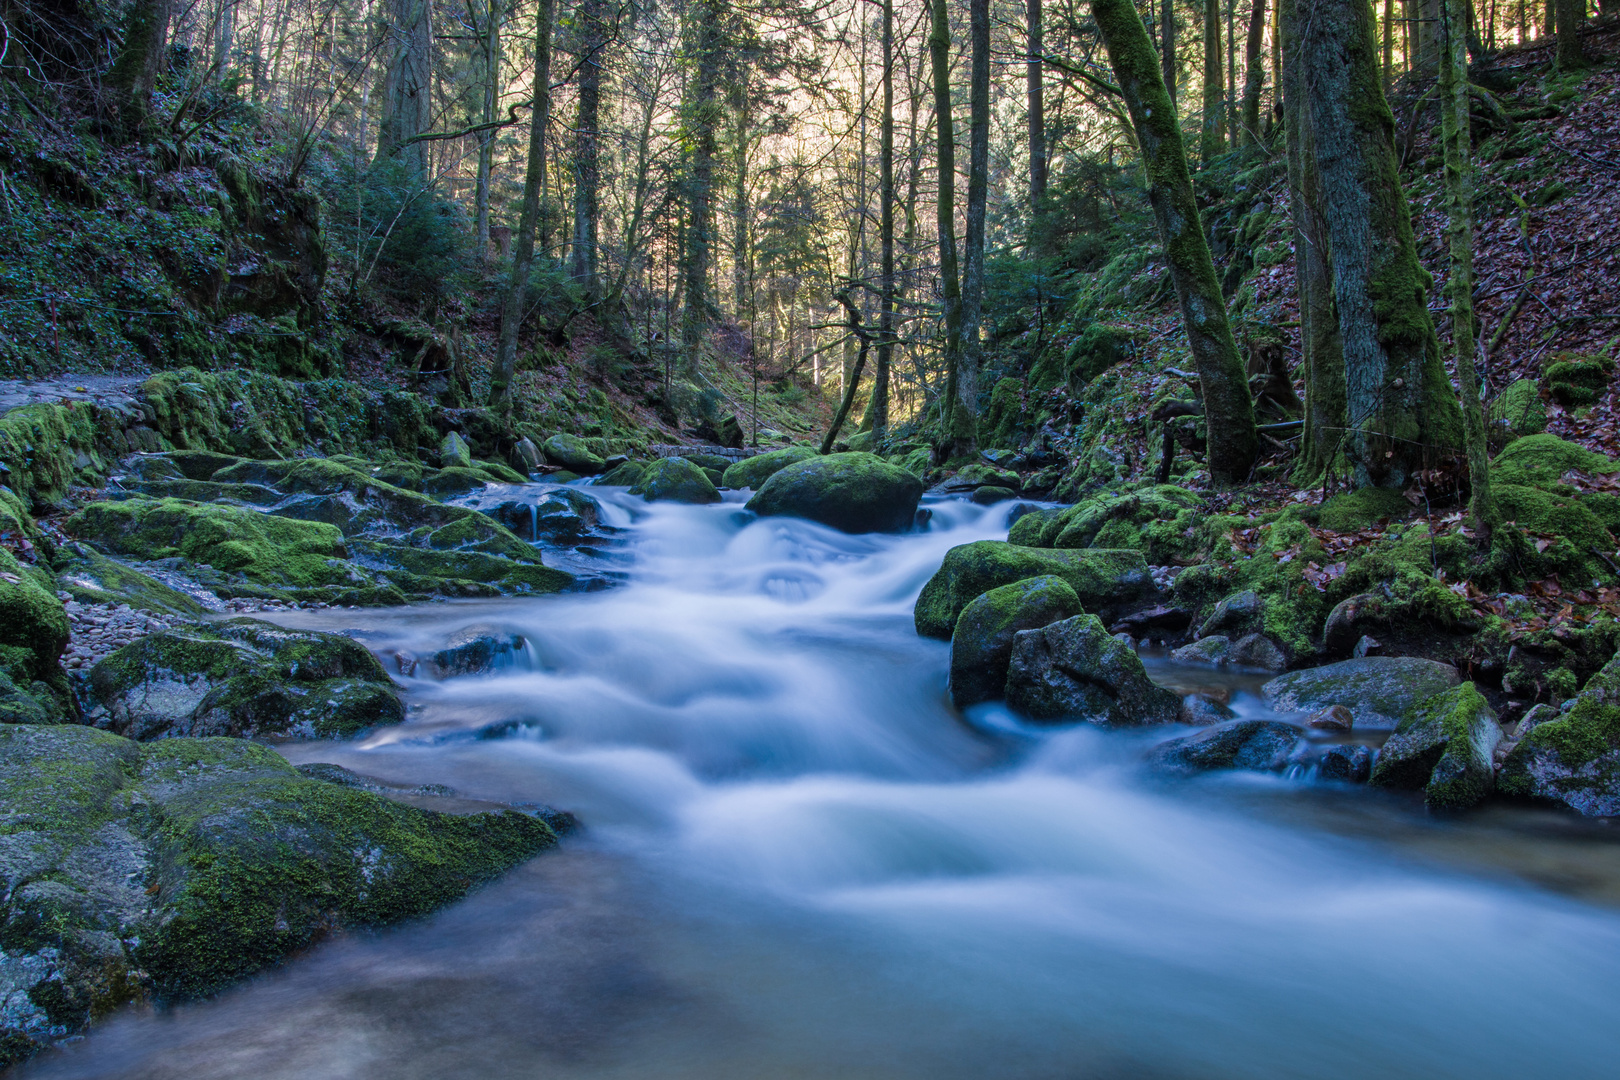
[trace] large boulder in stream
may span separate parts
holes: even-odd
[[[952,639],[949,687],[954,702],[959,708],[1002,697],[1016,633],[1036,629],[1081,613],[1081,605],[1072,588],[1060,578],[1046,574],[988,591],[970,602],[959,617]]]
[[[1129,550],[1095,549],[1062,550],[1030,548],[999,541],[980,541],[952,548],[920,594],[913,611],[916,630],[922,636],[949,640],[963,610],[971,601],[989,590],[1033,577],[1051,575],[1062,579],[1075,593],[1083,608],[1110,621],[1154,596],[1156,587],[1141,553]]]
[[[1015,636],[1005,687],[1008,705],[1032,719],[1042,721],[1088,721],[1108,726],[1133,726],[1176,722],[1182,709],[1179,695],[1152,682],[1135,651],[1108,633],[1102,622],[1093,615],[1079,615],[1038,629],[1019,632]]]
[[[121,1007],[201,998],[275,964],[333,934],[424,915],[554,844],[555,832],[543,819],[513,810],[462,815],[438,813],[306,775],[269,748],[245,740],[176,738],[143,744],[88,727],[0,725],[0,876],[7,900],[0,914],[5,953],[0,965],[0,1066],[16,1063]]]
[[[1528,716],[1520,724],[1518,743],[1507,754],[1497,785],[1502,793],[1555,805],[1588,816],[1620,816],[1620,656],[1616,657],[1590,679],[1568,710],[1525,731],[1532,719]]]
[[[1268,704],[1278,712],[1315,711],[1338,704],[1351,710],[1357,729],[1392,729],[1414,713],[1426,701],[1458,685],[1461,677],[1453,666],[1413,657],[1366,657],[1288,673],[1267,682],[1261,689]]]
[[[697,504],[706,504],[720,501],[721,497],[714,484],[701,467],[682,457],[668,457],[652,462],[629,490],[629,494],[640,495],[650,501],[670,501]]]
[[[746,507],[762,516],[791,516],[809,519],[847,533],[900,532],[912,527],[924,486],[916,476],[870,453],[850,452],[810,458],[782,468],[766,479]]]
[[[1253,719],[1236,719],[1215,725],[1193,734],[1168,740],[1154,747],[1147,757],[1148,764],[1165,771],[1187,775],[1203,772],[1229,770],[1262,771],[1280,771],[1288,764],[1301,736],[1300,729],[1280,721]]]
[[[602,472],[606,466],[604,460],[590,449],[583,439],[576,436],[558,433],[545,440],[540,449],[547,459],[556,465],[580,475],[592,475]]]
[[[745,458],[725,468],[722,482],[725,487],[735,489],[757,489],[773,475],[788,466],[817,456],[815,450],[809,447],[796,446],[770,451]]]
[[[85,722],[140,740],[174,736],[214,736],[342,738],[404,720],[404,706],[381,664],[365,647],[342,635],[285,628],[255,619],[239,618],[211,626],[176,628],[143,637],[103,658],[90,671]]]
[[[1435,810],[1463,810],[1478,804],[1491,794],[1495,786],[1494,753],[1503,736],[1496,714],[1471,681],[1428,699],[1418,710],[1405,718],[1382,748],[1372,768],[1369,783],[1376,787],[1424,790],[1426,805]]]

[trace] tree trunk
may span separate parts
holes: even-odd
[[[1453,341],[1453,357],[1461,394],[1471,489],[1470,512],[1485,547],[1498,518],[1491,488],[1485,419],[1476,376],[1473,247],[1474,170],[1471,158],[1470,95],[1465,34],[1468,0],[1445,0],[1440,28],[1440,86],[1448,246],[1450,258],[1449,286]]]
[[[1174,106],[1177,99],[1176,26],[1174,0],[1160,0],[1160,55],[1162,74],[1169,98]]]
[[[990,104],[989,0],[970,0],[970,52],[971,60],[969,93],[970,117],[969,166],[965,213],[965,244],[962,290],[962,348],[958,377],[959,402],[968,407],[972,416],[977,417],[978,379],[982,352],[981,333],[985,278],[985,233],[988,187]],[[974,432],[965,451],[972,452],[977,440]],[[965,450],[958,445],[956,457]]]
[[[486,0],[481,57],[483,80],[483,95],[481,123],[490,124],[496,121],[502,62],[500,38],[501,0]],[[496,132],[492,129],[480,132],[475,197],[476,242],[480,259],[487,261],[489,257],[490,237],[489,199]]]
[[[887,437],[894,324],[895,257],[894,234],[895,183],[894,170],[894,0],[882,0],[882,79],[883,107],[880,125],[880,308],[876,363],[873,387],[863,427],[872,432],[874,449]]]
[[[1260,102],[1264,79],[1264,67],[1261,56],[1266,19],[1266,0],[1253,0],[1245,53],[1245,83],[1242,107],[1242,141],[1244,145],[1256,144],[1260,139]]]
[[[126,132],[134,136],[150,119],[152,94],[163,65],[170,15],[170,0],[137,0],[130,9],[125,26],[124,39],[104,84],[110,95],[110,102]]]
[[[1570,71],[1585,68],[1589,63],[1580,38],[1580,31],[1586,23],[1586,0],[1555,0],[1557,33],[1555,65],[1559,70]]]
[[[1205,0],[1203,20],[1204,68],[1200,151],[1201,163],[1206,164],[1223,151],[1225,138],[1224,119],[1224,90],[1219,0]]]
[[[955,151],[950,81],[950,32],[945,0],[931,0],[931,26],[929,45],[936,115],[938,172],[937,220],[943,316],[945,327],[944,361],[947,373],[946,424],[950,459],[971,455],[976,439],[976,393],[970,396],[961,393],[962,296],[959,276],[955,216]]]
[[[1344,358],[1335,308],[1329,250],[1305,88],[1305,69],[1301,58],[1297,14],[1298,0],[1278,0],[1279,45],[1283,53],[1283,102],[1295,267],[1300,316],[1300,336],[1306,387],[1301,463],[1294,480],[1303,485],[1313,484],[1334,468],[1347,427]]]
[[[714,167],[718,151],[722,43],[720,0],[695,0],[691,12],[689,57],[695,67],[683,111],[690,142],[686,175],[687,211],[685,257],[685,305],[682,324],[683,361],[689,374],[696,371],[699,351],[714,310],[710,289],[712,249]]]
[[[575,127],[573,224],[571,277],[585,287],[588,295],[596,296],[598,284],[598,254],[600,170],[600,103],[607,31],[607,9],[604,0],[583,0],[578,11],[580,64],[577,86],[577,110]]]
[[[380,162],[398,154],[414,178],[428,173],[427,142],[410,142],[414,137],[427,131],[431,121],[432,49],[431,4],[426,0],[389,0],[386,16],[388,63],[384,79],[382,113],[379,127],[376,160]]]
[[[1300,0],[1299,23],[1313,134],[1329,234],[1335,296],[1346,369],[1348,432],[1345,444],[1357,485],[1403,488],[1439,456],[1463,446],[1461,419],[1425,301],[1430,279],[1417,258],[1409,208],[1398,178],[1393,116],[1381,90],[1370,4],[1363,0]]]
[[[1030,187],[1030,237],[1027,249],[1029,255],[1034,256],[1040,253],[1039,234],[1039,219],[1047,185],[1048,171],[1044,113],[1042,0],[1027,0],[1026,15],[1027,44],[1029,57],[1026,70]]]
[[[1149,185],[1149,197],[1177,294],[1191,351],[1199,373],[1208,431],[1208,458],[1211,477],[1218,484],[1246,482],[1254,463],[1258,442],[1244,362],[1239,357],[1198,213],[1179,127],[1145,27],[1130,0],[1092,0],[1091,7],[1136,132]]]
[[[500,404],[507,398],[515,372],[519,332],[528,280],[533,260],[540,212],[541,184],[545,166],[545,136],[549,121],[551,45],[554,0],[539,0],[536,23],[534,77],[534,100],[523,201],[508,287],[503,302],[498,353],[491,384],[490,405]]]
[[[751,289],[749,269],[750,241],[750,211],[748,193],[748,154],[750,142],[750,125],[748,89],[744,80],[737,80],[732,89],[731,111],[735,119],[732,174],[733,264],[733,301],[736,321],[741,322],[747,309]]]
[[[1383,15],[1383,84],[1387,96],[1391,90],[1393,82],[1394,11],[1394,0],[1384,0]]]

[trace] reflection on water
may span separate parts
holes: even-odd
[[[736,506],[653,506],[597,488],[628,547],[629,585],[597,595],[296,615],[309,624],[357,630],[381,656],[429,654],[469,627],[522,635],[526,649],[496,673],[444,679],[409,678],[409,721],[356,744],[287,745],[293,761],[328,760],[398,783],[447,783],[470,799],[540,801],[574,810],[587,826],[578,838],[435,918],[380,934],[350,936],[215,1002],[110,1023],[73,1051],[36,1064],[30,1075],[150,1077],[1009,1078],[1610,1076],[1616,1055],[1620,917],[1519,883],[1523,877],[1612,902],[1620,863],[1602,833],[1507,810],[1449,824],[1427,821],[1403,801],[1274,778],[1232,777],[1173,785],[1138,775],[1133,762],[1156,733],[1029,729],[992,704],[957,718],[945,697],[946,648],[911,631],[911,601],[950,545],[1005,534],[1007,509],[940,504],[928,532],[905,537],[848,537],[798,521],[749,522]],[[1220,682],[1237,712],[1261,708],[1243,679]],[[1220,680],[1154,667],[1161,680]]]

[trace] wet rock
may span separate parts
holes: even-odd
[[[958,708],[1002,697],[1015,636],[1020,631],[1037,629],[1080,613],[1080,602],[1068,584],[1055,576],[1041,576],[993,589],[970,602],[960,616],[953,634],[949,686],[954,701]]]
[[[445,648],[434,653],[431,658],[433,667],[441,678],[481,674],[512,666],[521,657],[526,656],[527,642],[521,635],[475,625],[459,631],[450,638]]]
[[[1341,705],[1332,705],[1305,718],[1302,722],[1306,728],[1319,730],[1339,732],[1351,730],[1354,724],[1354,715],[1349,709]]]
[[[16,1062],[124,1006],[208,996],[340,931],[384,924],[429,913],[556,842],[554,831],[534,816],[510,811],[464,815],[437,814],[301,774],[268,747],[237,739],[168,739],[145,745],[84,726],[24,727],[0,724],[0,832],[6,849],[0,872],[8,901],[0,915],[6,953],[0,972],[7,1007],[0,1014],[0,1062]]]
[[[1495,787],[1494,752],[1503,735],[1495,713],[1471,681],[1426,700],[1421,708],[1404,719],[1379,753],[1368,782],[1373,786],[1400,789],[1424,789],[1426,805],[1435,810],[1463,810],[1478,804],[1491,794]]]
[[[1586,816],[1620,816],[1620,655],[1590,679],[1568,710],[1548,718],[1547,713],[1534,709],[1521,724],[1521,736],[1504,761],[1497,785],[1503,793],[1556,805]]]
[[[1137,654],[1111,637],[1101,621],[1092,615],[1079,615],[1039,629],[1019,632],[1015,636],[1006,682],[1006,698],[1009,705],[1034,720],[1088,721],[1109,726],[1131,726],[1174,722],[1181,713],[1181,699],[1174,693],[1151,682]]]
[[[1227,654],[1227,663],[1233,666],[1273,672],[1282,671],[1287,667],[1287,660],[1281,648],[1273,641],[1259,633],[1251,633],[1234,642]]]
[[[1084,609],[1110,620],[1154,597],[1155,588],[1142,556],[1136,551],[1100,549],[1061,550],[1029,548],[998,541],[980,541],[952,548],[920,594],[914,610],[915,625],[919,635],[949,640],[959,616],[969,602],[991,589],[1028,578],[1050,574],[1061,578],[1074,590]]]
[[[1183,697],[1178,723],[1188,726],[1208,726],[1236,718],[1236,714],[1227,705],[1200,694],[1189,694]]]
[[[1372,752],[1368,747],[1359,745],[1338,745],[1328,749],[1319,761],[1319,776],[1324,780],[1355,784],[1366,783],[1370,774],[1373,758]]]
[[[1364,635],[1357,642],[1352,651],[1352,657],[1359,659],[1379,654],[1382,650],[1382,643],[1370,636]]]
[[[1171,651],[1170,658],[1177,663],[1202,664],[1212,666],[1224,666],[1227,660],[1231,645],[1230,639],[1223,635],[1211,635]]]
[[[605,465],[603,459],[592,451],[583,439],[576,436],[558,433],[545,440],[541,447],[544,456],[552,463],[580,475],[592,475],[603,472]]]
[[[340,738],[403,720],[403,705],[380,663],[369,651],[344,635],[288,629],[254,619],[240,618],[209,627],[174,628],[141,638],[101,659],[90,671],[85,716],[87,723],[136,739],[189,736]]]
[[[438,456],[440,468],[459,468],[470,469],[472,465],[472,455],[469,446],[460,434],[453,431],[446,435],[441,443]]]
[[[601,508],[597,501],[583,492],[569,487],[549,492],[536,503],[534,511],[534,526],[538,535],[558,542],[576,540],[599,526],[601,522]]]
[[[1124,615],[1110,626],[1111,631],[1129,633],[1136,637],[1149,640],[1160,640],[1167,636],[1179,634],[1191,624],[1191,614],[1182,608],[1156,605]]]
[[[914,475],[869,453],[852,452],[820,456],[785,466],[767,478],[746,506],[761,516],[790,516],[808,519],[848,533],[901,532],[912,526],[924,486]]]
[[[615,466],[608,472],[599,478],[596,483],[605,486],[618,486],[633,487],[639,482],[649,467],[648,463],[636,461],[626,461]]]
[[[1349,656],[1359,640],[1373,629],[1381,630],[1386,622],[1383,612],[1385,605],[1383,599],[1373,594],[1359,594],[1341,601],[1330,612],[1324,624],[1324,650],[1331,656]]]
[[[669,501],[699,504],[718,502],[721,498],[717,489],[700,467],[682,457],[661,458],[650,464],[630,490],[630,494],[641,495],[649,501]]]
[[[517,443],[514,449],[514,457],[523,472],[531,474],[539,471],[545,462],[542,452],[529,437],[523,436]]]
[[[970,500],[977,505],[986,506],[1018,498],[1018,492],[1012,488],[995,485],[985,485],[974,490]]]
[[[1280,721],[1249,719],[1240,719],[1219,724],[1200,732],[1170,740],[1154,747],[1147,757],[1148,764],[1162,770],[1183,774],[1222,770],[1279,771],[1287,765],[1300,737],[1299,729]]]
[[[1367,657],[1285,674],[1265,684],[1261,691],[1270,706],[1281,712],[1313,711],[1338,703],[1352,710],[1360,727],[1392,729],[1430,698],[1459,684],[1457,669],[1445,664],[1409,657]]]
[[[1210,616],[1199,629],[1199,636],[1203,637],[1223,633],[1241,632],[1251,628],[1258,623],[1262,612],[1263,603],[1259,595],[1250,589],[1230,595],[1218,602]]]

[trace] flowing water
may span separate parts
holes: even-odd
[[[496,673],[447,679],[408,678],[409,721],[354,744],[302,743],[282,748],[294,762],[332,761],[398,785],[449,784],[465,800],[540,802],[574,810],[585,827],[562,846],[433,918],[382,933],[346,936],[210,1003],[110,1020],[80,1045],[35,1065],[29,1075],[220,1078],[404,1077],[935,1080],[998,1078],[1613,1077],[1620,1066],[1620,845],[1562,819],[1502,811],[1458,822],[1431,822],[1406,803],[1295,779],[1234,777],[1173,785],[1144,776],[1134,764],[1153,734],[1027,728],[994,705],[956,716],[944,692],[949,648],[912,632],[911,603],[951,545],[1005,535],[1008,509],[940,503],[924,533],[853,538],[795,520],[750,521],[735,501],[706,508],[653,504],[598,488],[628,582],[609,592],[300,616],[303,625],[354,631],[391,664],[438,649],[455,630],[477,626],[521,634],[529,645]],[[1238,679],[1233,704],[1241,714],[1261,711]],[[1172,683],[1191,676],[1159,665],[1155,676]]]

